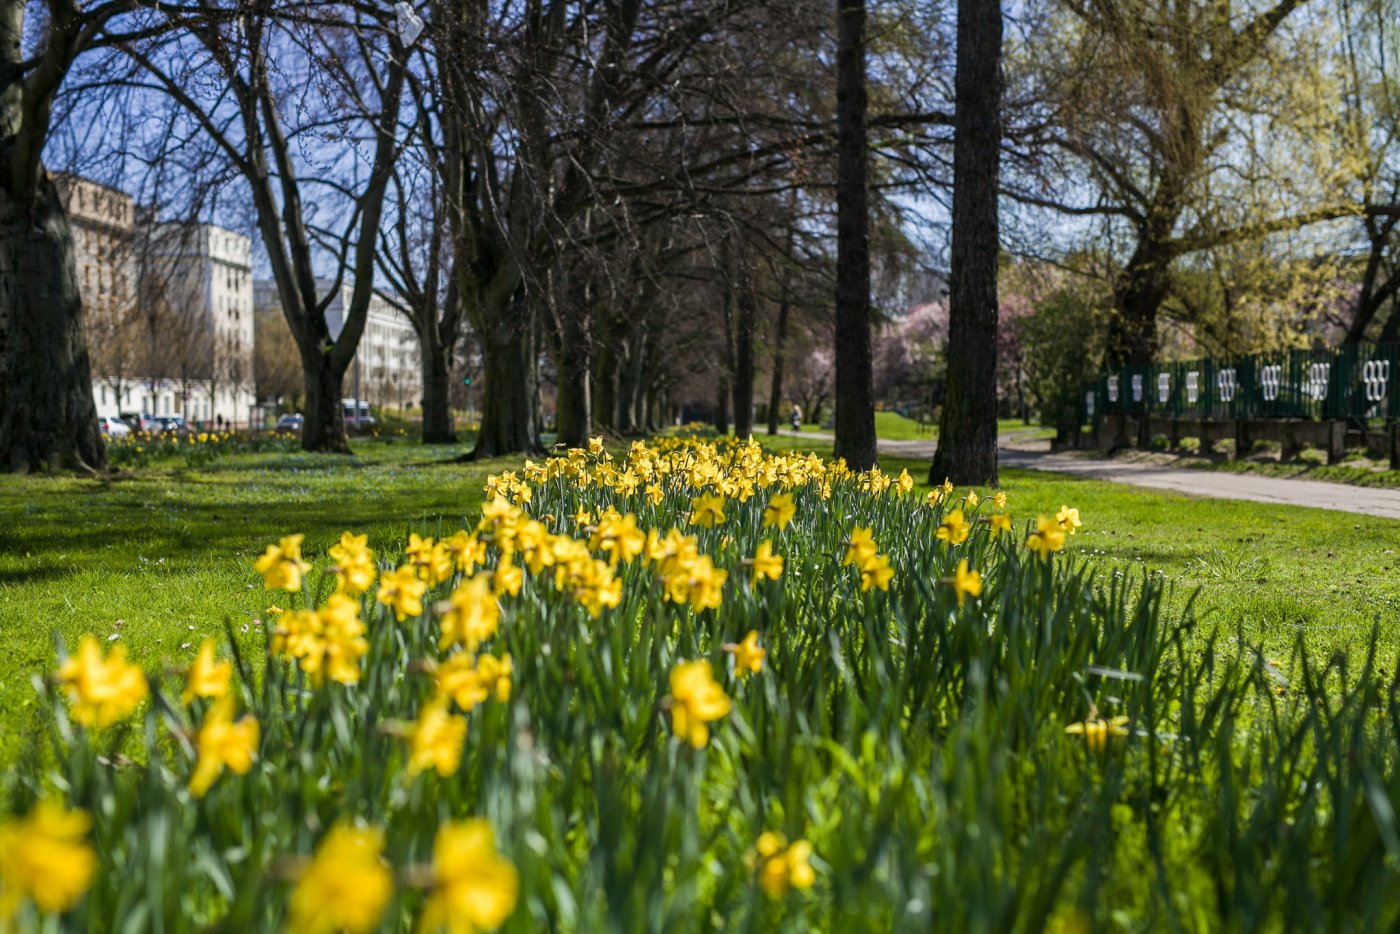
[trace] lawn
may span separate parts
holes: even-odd
[[[266,544],[291,531],[305,532],[308,553],[322,554],[346,528],[369,534],[371,547],[400,546],[407,531],[454,531],[476,512],[487,472],[505,466],[444,464],[462,450],[361,440],[353,457],[299,454],[241,455],[193,470],[172,462],[128,472],[109,483],[70,478],[0,478],[0,633],[7,646],[0,667],[0,762],[14,755],[17,729],[28,722],[35,698],[30,675],[52,668],[55,632],[71,645],[84,633],[121,637],[138,661],[187,662],[205,635],[221,636],[226,618],[252,641],[254,624],[270,603],[250,565]]]
[[[251,568],[252,559],[281,534],[304,532],[308,555],[321,555],[346,528],[369,534],[371,548],[394,550],[410,530],[437,535],[475,521],[485,476],[517,465],[509,460],[472,466],[447,462],[461,450],[382,442],[359,442],[354,458],[298,454],[235,456],[196,470],[170,463],[130,472],[115,481],[0,477],[0,632],[8,647],[0,661],[0,761],[11,757],[35,707],[31,676],[52,667],[55,632],[71,645],[84,632],[120,636],[138,661],[186,663],[205,635],[221,635],[226,618],[253,643],[255,625],[269,603]],[[1195,594],[1201,620],[1235,626],[1285,656],[1299,632],[1317,652],[1358,647],[1378,619],[1386,646],[1400,645],[1400,522],[1251,503],[1206,500],[1039,472],[1008,470],[1002,474],[1018,522],[1072,503],[1082,510],[1086,522],[1069,549],[1121,572],[1161,571],[1173,586],[1173,607]],[[924,489],[925,462],[884,458],[886,472],[907,468]],[[830,452],[829,443],[766,438],[769,447]]]
[[[938,431],[936,424],[919,422],[913,419],[907,418],[895,411],[876,411],[875,417],[877,439],[892,441],[916,440],[921,441],[937,439]],[[1021,440],[1054,437],[1054,430],[1033,424],[1027,425],[1022,419],[1003,419],[998,421],[998,432],[1003,435],[1014,433]],[[817,434],[829,434],[831,429],[815,425],[805,424],[801,431]]]

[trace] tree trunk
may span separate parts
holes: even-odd
[[[737,263],[738,278],[736,300],[735,345],[735,365],[733,395],[735,435],[743,440],[752,435],[753,423],[754,367],[753,355],[754,333],[757,301],[750,262],[747,256],[740,256]]]
[[[42,470],[92,471],[106,467],[105,448],[97,423],[82,304],[78,286],[71,232],[54,183],[42,173],[32,195],[16,197],[7,185],[0,185],[0,470],[24,473]]]
[[[424,327],[420,328],[421,367],[423,385],[422,438],[424,444],[456,444],[457,440],[450,398],[450,349],[437,339],[436,322],[426,322]]]
[[[342,398],[345,373],[334,371],[327,353],[302,353],[306,402],[302,435],[302,449],[310,452],[351,454],[348,442]]]
[[[865,470],[876,464],[868,230],[868,156],[866,126],[865,0],[838,0],[837,99],[837,233],[834,457],[843,458],[852,470]]]
[[[490,332],[481,335],[484,377],[480,430],[473,451],[462,459],[476,460],[509,454],[538,452],[539,448],[535,399],[533,326],[528,306],[522,295],[510,300],[515,307],[509,311],[491,312],[491,319],[497,324]]]
[[[790,300],[786,288],[784,288],[777,315],[775,341],[772,359],[772,367],[768,421],[768,432],[770,436],[778,434],[780,415],[779,409],[782,401],[782,392],[785,345],[790,307]]]
[[[954,167],[947,392],[942,413],[939,441],[928,477],[932,484],[950,478],[955,484],[993,485],[997,483],[997,408],[996,387],[999,152],[1002,134],[1000,113],[1002,16],[1000,0],[959,0],[957,19]]]
[[[603,431],[615,432],[618,430],[617,413],[619,390],[618,356],[612,347],[605,343],[599,347],[593,369],[593,391],[591,397],[591,411],[593,422]]]
[[[1115,284],[1115,310],[1108,337],[1108,362],[1110,367],[1151,363],[1156,350],[1156,326],[1158,310],[1170,294],[1170,268],[1174,255],[1153,232],[1144,230],[1140,235],[1139,241],[1130,260]]]
[[[587,444],[592,418],[591,381],[591,352],[587,327],[578,309],[566,309],[561,324],[559,351],[556,356],[557,385],[557,442],[572,447],[583,447]]]
[[[729,413],[728,409],[730,398],[730,387],[728,378],[722,378],[717,381],[714,419],[713,423],[717,433],[721,436],[727,436],[729,432]]]

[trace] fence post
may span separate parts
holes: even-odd
[[[1339,464],[1345,456],[1345,439],[1347,423],[1341,419],[1334,419],[1328,423],[1327,458],[1329,465]]]
[[[1400,421],[1392,421],[1389,425],[1389,456],[1390,468],[1393,470],[1400,470]]]

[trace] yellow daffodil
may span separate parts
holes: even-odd
[[[346,530],[338,542],[329,549],[328,555],[335,563],[333,569],[337,576],[337,586],[339,590],[352,596],[360,596],[373,586],[378,572],[373,553],[367,546],[367,535],[354,535]]]
[[[944,541],[951,545],[961,544],[969,538],[970,527],[961,509],[954,509],[943,518],[935,533],[937,539]]]
[[[792,495],[785,493],[774,495],[763,511],[762,524],[764,528],[775,526],[781,531],[789,524],[796,514],[796,506]]]
[[[284,589],[290,592],[295,592],[301,590],[303,574],[309,569],[309,564],[302,560],[301,547],[304,535],[299,533],[281,538],[277,545],[268,545],[264,554],[254,562],[254,570],[263,575],[266,589]]]
[[[983,583],[980,574],[974,570],[969,570],[968,560],[964,558],[960,560],[958,565],[952,577],[944,579],[942,582],[952,587],[955,593],[959,607],[963,607],[966,596],[977,597],[981,595]]]
[[[604,438],[601,436],[588,439],[588,448],[590,453],[595,454],[601,454],[604,450]]]
[[[888,591],[890,583],[893,577],[893,571],[889,563],[888,555],[875,555],[860,566],[861,584],[861,592],[867,592],[877,588],[881,590]]]
[[[195,660],[187,672],[185,689],[182,693],[182,702],[188,706],[196,697],[211,698],[220,698],[228,692],[232,673],[232,664],[229,660],[215,661],[215,645],[212,639],[205,638],[202,643]]]
[[[950,479],[946,478],[941,486],[940,490],[945,497],[950,496],[953,492],[955,488]]]
[[[519,897],[519,880],[515,866],[497,853],[493,830],[486,820],[473,819],[461,822],[449,822],[440,827],[434,840],[433,885],[420,918],[419,929],[427,932],[448,931],[454,934],[474,934],[499,928],[514,912]]]
[[[67,809],[61,804],[41,799],[26,816],[20,820],[0,819],[0,929],[9,930],[14,917],[28,900],[40,911],[53,914],[68,911],[89,888],[97,866],[96,852],[86,839],[92,822],[84,811]]]
[[[1002,532],[1011,533],[1013,528],[1011,515],[1004,513],[999,513],[991,515],[987,520],[991,528],[993,538],[999,536]]]
[[[777,580],[782,575],[784,560],[782,556],[773,554],[771,543],[765,540],[758,547],[754,556],[751,560],[753,578],[753,582],[756,583],[765,577],[771,580]]]
[[[783,835],[772,832],[764,832],[759,838],[749,856],[749,862],[754,868],[759,886],[770,897],[782,897],[792,888],[806,890],[815,883],[815,875],[809,863],[812,847],[807,841],[799,840],[789,845]]]
[[[1027,547],[1033,552],[1043,557],[1047,557],[1051,554],[1064,548],[1066,533],[1058,521],[1042,516],[1037,519],[1037,529],[1028,536],[1026,543]]]
[[[1123,737],[1129,735],[1128,725],[1130,718],[1126,716],[1117,716],[1106,720],[1099,717],[1095,710],[1085,721],[1068,725],[1065,729],[1066,734],[1083,735],[1087,746],[1091,752],[1102,752],[1106,747],[1110,737]]]
[[[508,701],[511,693],[513,666],[510,654],[506,653],[500,658],[487,654],[476,657],[464,652],[452,655],[437,667],[434,674],[439,694],[452,700],[463,712],[469,712],[494,695],[499,702]]]
[[[226,767],[236,774],[243,775],[249,772],[256,757],[260,736],[259,722],[251,715],[246,715],[235,723],[233,719],[235,706],[233,697],[226,694],[214,703],[208,712],[196,738],[198,759],[190,780],[190,791],[197,798],[202,797]]]
[[[104,660],[99,642],[94,635],[85,635],[80,642],[78,651],[61,665],[55,677],[69,698],[73,720],[84,726],[99,730],[129,717],[148,695],[148,684],[143,669],[126,661],[126,647],[120,643],[114,646],[109,656]]]
[[[672,727],[675,735],[697,749],[706,747],[709,737],[708,723],[721,719],[730,712],[731,702],[721,686],[714,680],[709,660],[679,663],[670,674]]]
[[[586,509],[581,509],[574,514],[573,518],[574,524],[580,528],[585,528],[593,523],[593,518],[591,512]]]
[[[439,648],[444,650],[455,644],[462,644],[470,651],[475,651],[479,644],[495,635],[499,626],[500,607],[491,585],[491,574],[481,572],[458,586],[450,596],[440,620]]]
[[[751,630],[739,644],[727,643],[722,646],[723,651],[733,654],[735,658],[735,671],[741,678],[749,673],[760,674],[767,651],[758,645],[758,630]]]
[[[997,491],[993,498],[993,503],[997,510],[1005,510],[1007,503],[1007,494],[1003,491]]]
[[[689,518],[691,523],[706,528],[711,528],[726,521],[726,516],[723,509],[725,499],[719,495],[705,494],[692,499],[692,510]]]
[[[518,595],[523,585],[523,572],[508,559],[503,558],[493,573],[492,582],[493,590],[497,597]]]
[[[407,739],[409,744],[408,775],[416,775],[431,768],[444,778],[454,774],[458,769],[468,726],[467,720],[463,717],[449,714],[447,698],[443,697],[429,703],[420,711],[419,719],[407,728]]]
[[[965,503],[968,508],[974,508],[980,503],[980,498],[976,491],[969,491],[965,498]]]
[[[1063,505],[1060,510],[1056,515],[1055,519],[1069,536],[1075,534],[1077,529],[1082,526],[1079,509]]]
[[[872,528],[858,528],[852,531],[845,544],[847,549],[843,561],[843,566],[854,564],[862,566],[875,557],[878,549],[874,540]]]
[[[402,622],[410,616],[420,616],[423,612],[422,598],[428,586],[426,582],[420,578],[413,567],[405,566],[393,571],[386,571],[381,575],[377,597],[377,601],[393,610],[398,621]]]
[[[915,482],[912,476],[908,473],[907,469],[903,469],[894,482],[895,487],[901,495],[907,495],[913,491],[915,487]]]
[[[663,501],[665,494],[663,489],[659,483],[651,483],[645,489],[645,495],[647,499],[653,506],[658,505]]]
[[[330,830],[303,871],[290,899],[288,929],[296,934],[331,934],[341,931],[364,934],[378,929],[385,908],[394,890],[393,874],[382,858],[383,836],[379,830],[339,825]]]
[[[473,535],[464,530],[460,530],[441,542],[456,565],[456,571],[468,575],[486,562],[486,544]]]

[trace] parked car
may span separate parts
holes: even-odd
[[[294,414],[286,414],[280,417],[277,422],[274,430],[279,433],[301,433],[304,423],[304,416],[300,413]]]
[[[151,415],[147,413],[121,413],[119,418],[133,431],[159,433],[162,429],[162,425]]]
[[[188,432],[188,426],[184,417],[179,415],[164,415],[155,417],[155,421],[161,425],[160,430],[164,432],[173,432],[179,434],[184,434]]]
[[[126,423],[114,416],[99,416],[98,423],[100,432],[105,436],[113,438],[124,438],[130,436],[131,430]]]

